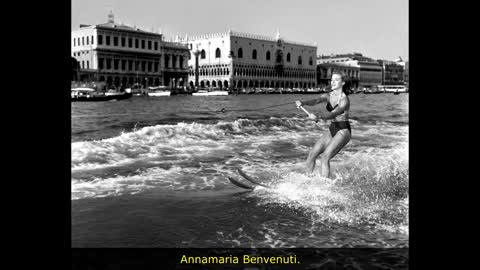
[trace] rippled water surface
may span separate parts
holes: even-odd
[[[128,100],[104,102],[72,102],[72,246],[81,247],[408,247],[408,94],[350,95],[351,110],[352,139],[330,163],[334,180],[321,179],[317,172],[312,176],[304,175],[304,163],[309,150],[322,134],[328,130],[328,123],[316,123],[306,118],[306,114],[295,107],[294,101],[312,99],[314,95],[248,95],[208,97],[181,96],[161,97],[133,97]],[[271,189],[258,187],[251,192],[232,185],[227,179],[227,175],[241,180],[235,169],[240,167],[251,176],[270,185]],[[305,108],[312,112],[325,111],[325,103]]]

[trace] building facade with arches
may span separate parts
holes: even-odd
[[[190,87],[230,89],[251,88],[307,88],[316,87],[316,45],[284,40],[277,32],[277,37],[270,37],[244,33],[229,31],[227,32],[194,37],[186,37],[181,41],[190,47],[190,53],[188,61],[189,74],[188,79]]]
[[[96,25],[80,25],[80,28],[72,31],[71,40],[72,56],[80,63],[80,81],[88,81],[106,82],[109,87],[126,88],[136,84],[144,86],[172,85],[172,81],[183,81],[187,79],[188,69],[187,65],[188,47],[184,44],[164,41],[162,35],[163,34],[145,31],[135,27],[115,23],[114,15],[110,12],[107,23]]]
[[[189,49],[185,44],[176,42],[167,42],[163,41],[162,44],[162,53],[163,59],[162,72],[163,70],[162,76],[164,80],[164,85],[174,88],[180,87],[181,88],[187,87],[188,77],[188,65]]]

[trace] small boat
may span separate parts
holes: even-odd
[[[95,89],[91,88],[79,87],[81,88],[71,88],[71,102],[80,101],[101,101],[120,100],[127,99],[131,97],[132,93],[128,91],[124,92],[118,92],[110,90],[110,91],[104,93],[95,91]]]
[[[117,90],[113,89],[109,89],[108,91],[103,94],[106,96],[112,96],[123,95],[123,92],[118,92]]]
[[[404,85],[383,85],[378,87],[384,89],[384,91],[388,93],[392,93],[396,94],[398,93],[407,92],[407,87]]]
[[[358,88],[357,88],[351,91],[353,92],[351,93],[356,94],[364,92],[360,89]]]
[[[377,87],[369,87],[371,88],[366,89],[368,88],[362,88],[364,89],[363,92],[365,94],[379,94],[384,92],[385,91],[381,88]]]
[[[308,88],[307,90],[302,93],[305,94],[319,94],[323,92],[322,89],[318,88]]]
[[[205,90],[200,90],[197,92],[192,93],[193,96],[224,96],[228,95],[228,91],[216,90],[211,91]]]
[[[171,94],[171,92],[169,91],[153,91],[155,92],[150,92],[149,91],[148,96],[152,96],[156,97],[161,96],[170,96]]]
[[[255,88],[257,89],[253,89],[253,92],[256,94],[266,94],[267,92],[262,88]]]
[[[131,87],[124,90],[126,91],[130,91],[134,96],[138,96],[147,95],[147,91],[148,92],[146,88],[142,88],[144,87],[140,84],[136,83]]]
[[[156,96],[154,97],[161,96],[170,96],[171,94],[171,90],[169,90],[167,86],[157,86],[155,87],[148,87],[149,93],[148,91],[148,96]]]

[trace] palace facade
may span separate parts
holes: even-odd
[[[72,31],[72,56],[80,63],[80,81],[105,81],[109,86],[124,87],[129,87],[136,83],[145,87],[163,85],[179,86],[187,80],[188,72],[187,60],[189,48],[184,44],[163,41],[162,34],[145,31],[132,27],[114,22],[114,16],[111,12],[108,16],[108,23],[96,25],[80,25],[79,29]]]
[[[316,86],[316,45],[285,40],[277,33],[277,37],[270,37],[244,33],[229,31],[227,32],[194,37],[185,37],[182,42],[188,45],[191,51],[188,61],[189,74],[188,78],[190,87],[231,89],[264,87],[269,88],[308,88]]]

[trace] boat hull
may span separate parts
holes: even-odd
[[[210,92],[200,92],[192,93],[193,96],[226,96],[228,95],[228,91],[212,91]]]
[[[84,101],[103,101],[120,100],[127,99],[131,97],[133,95],[130,93],[124,93],[126,94],[116,95],[112,95],[98,96],[94,96],[86,97],[88,96],[75,97],[71,97],[71,101],[73,102]]]
[[[154,92],[148,93],[148,96],[158,97],[159,96],[170,96],[171,94],[171,92],[169,91],[165,91],[161,92]]]

